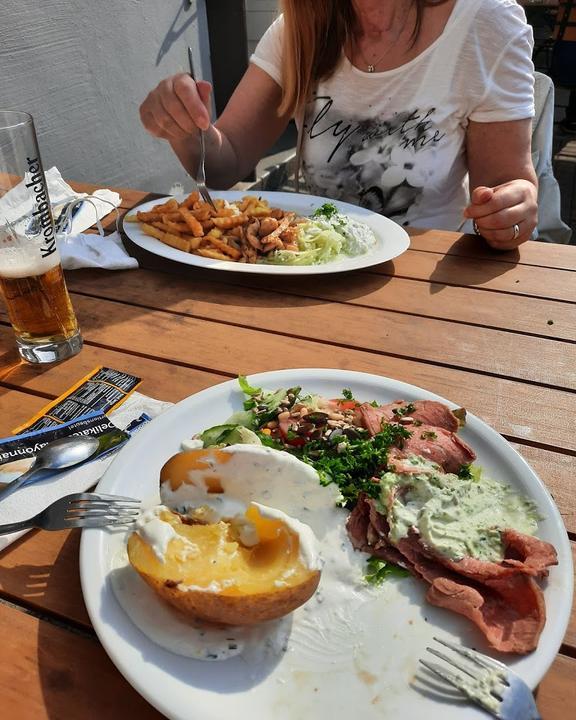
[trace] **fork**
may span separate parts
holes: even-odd
[[[196,177],[194,178],[199,192],[205,202],[209,203],[215,209],[215,205],[206,187],[205,180],[205,139],[203,130],[199,130],[200,154]],[[193,66],[192,47],[188,47],[189,70],[191,78],[196,82]]]
[[[40,528],[46,530],[58,530],[74,528],[94,528],[128,524],[134,522],[139,514],[140,500],[127,497],[95,493],[77,493],[62,497],[33,517],[22,521],[0,525],[0,535],[6,534],[29,528]]]
[[[434,637],[434,640],[471,661],[468,665],[464,662],[449,657],[435,648],[427,647],[427,651],[459,670],[467,676],[447,670],[443,666],[420,659],[422,665],[457,689],[470,700],[479,705],[500,720],[541,720],[532,692],[523,680],[502,663],[478,652]]]

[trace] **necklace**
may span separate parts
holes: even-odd
[[[357,39],[354,42],[361,58],[367,67],[367,72],[372,73],[376,72],[376,68],[388,54],[396,45],[406,26],[411,6],[409,5],[404,17],[402,25],[394,40],[388,45],[384,53],[379,57],[371,62],[367,60]]]

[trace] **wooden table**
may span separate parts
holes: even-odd
[[[572,540],[576,540],[575,460],[576,452],[576,248],[528,242],[518,252],[498,254],[487,249],[478,238],[439,231],[413,231],[411,249],[391,263],[345,275],[292,280],[189,270],[138,251],[143,266],[174,270],[181,274],[144,269],[121,272],[73,271],[66,276],[86,342],[80,355],[58,366],[39,369],[18,364],[5,314],[0,314],[0,407],[0,437],[5,435],[99,363],[142,376],[142,392],[174,403],[193,393],[237,375],[290,367],[332,367],[377,373],[421,386],[462,404],[502,433],[538,472],[555,497]],[[86,613],[80,589],[78,566],[78,531],[50,533],[33,532],[0,555],[0,715],[7,720],[160,718],[159,714],[124,681],[99,644]],[[561,651],[538,689],[538,703],[544,720],[568,720],[576,706],[576,621],[574,613]],[[148,197],[144,193],[121,189],[123,211]]]

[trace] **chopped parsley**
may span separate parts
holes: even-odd
[[[437,434],[433,431],[425,431],[421,433],[420,438],[420,439],[425,440],[431,440],[433,441],[437,439]]]
[[[352,401],[354,398],[351,390],[345,387],[342,391],[342,395],[344,399]]]
[[[355,505],[360,492],[364,492],[370,497],[377,497],[379,493],[379,483],[374,478],[380,475],[386,465],[388,452],[391,447],[410,437],[411,433],[403,426],[396,424],[388,424],[382,431],[371,437],[367,437],[366,431],[359,431],[355,437],[345,437],[339,436],[333,439],[324,439],[308,442],[301,448],[287,449],[303,461],[313,466],[318,473],[322,484],[335,483],[339,487],[342,497],[341,505],[351,508]]]
[[[479,481],[482,475],[482,471],[481,467],[476,465],[470,464],[463,464],[460,468],[457,473],[458,477],[464,480],[470,480]]]
[[[391,412],[398,417],[402,417],[406,415],[409,415],[415,412],[416,408],[413,403],[409,403],[404,406],[398,408],[394,408]]]
[[[329,219],[338,214],[338,210],[333,203],[325,203],[317,208],[311,217],[318,218],[324,218]]]
[[[377,586],[381,585],[388,577],[405,577],[410,575],[409,571],[402,567],[373,556],[367,561],[367,571],[365,575],[365,580],[370,584]]]

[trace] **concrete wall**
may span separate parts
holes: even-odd
[[[246,10],[248,47],[249,53],[252,53],[258,41],[277,16],[278,12],[278,4],[277,0],[245,0]]]
[[[45,169],[55,164],[67,179],[166,192],[175,181],[186,181],[186,176],[167,143],[150,137],[141,125],[137,108],[150,89],[163,77],[188,68],[187,45],[193,46],[197,74],[211,81],[209,47],[204,0],[37,0],[1,0],[0,19],[0,108],[26,110],[34,116]]]

